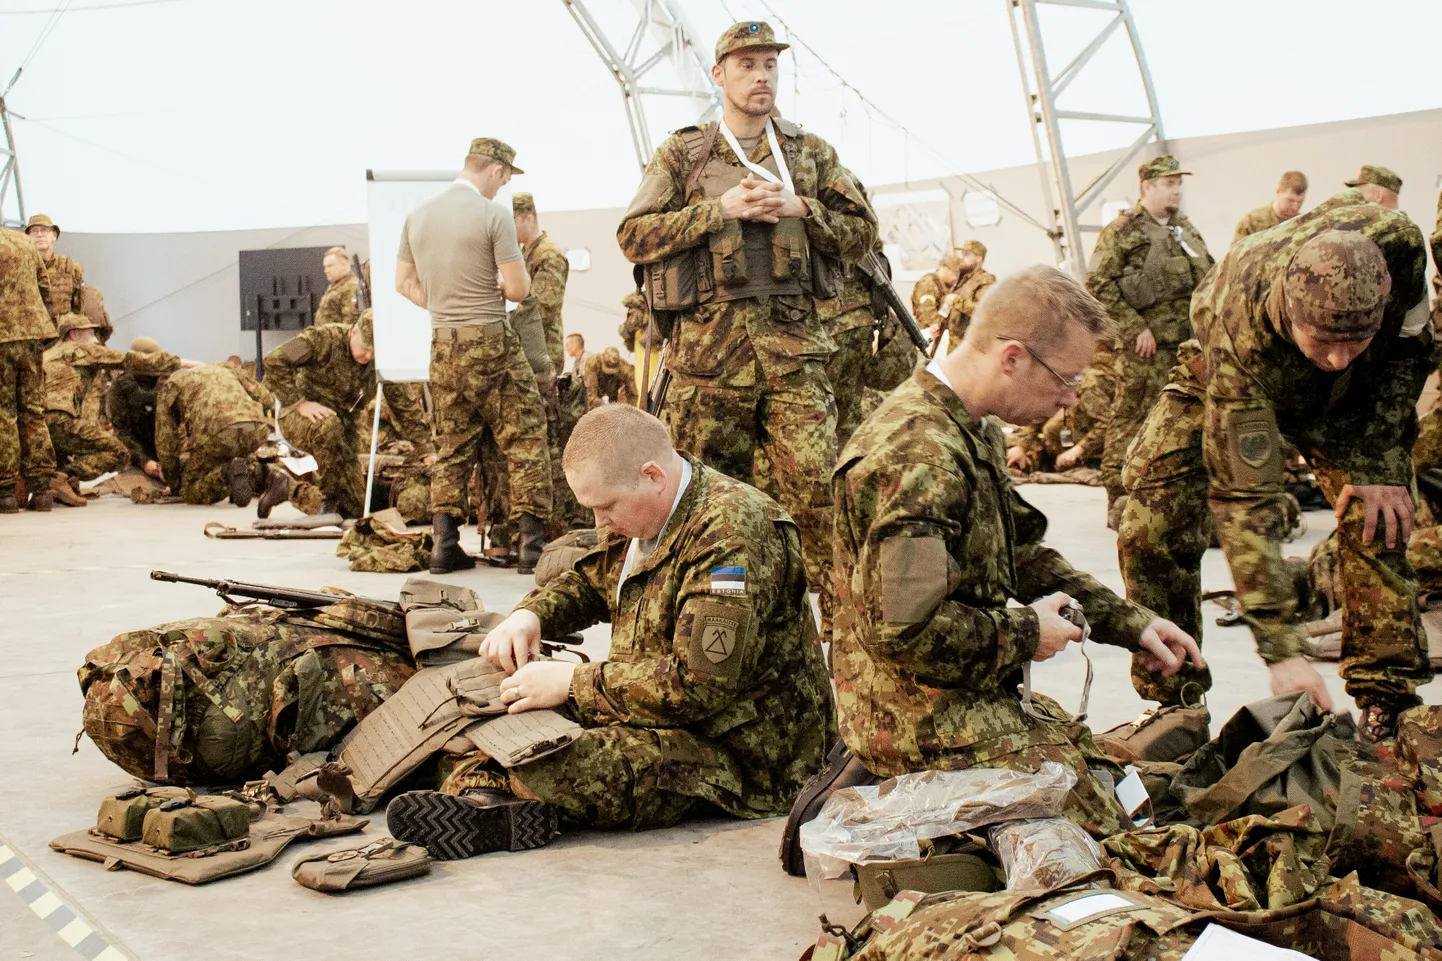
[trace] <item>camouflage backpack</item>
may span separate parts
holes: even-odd
[[[365,602],[355,600],[312,611],[287,612],[252,608],[220,617],[191,619],[122,634],[90,652],[77,674],[84,698],[83,730],[106,756],[131,775],[157,783],[182,785],[232,783],[258,778],[271,767],[281,768],[288,753],[326,750],[415,673],[402,628],[394,634],[399,612],[367,611]]]

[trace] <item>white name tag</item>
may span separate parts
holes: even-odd
[[[280,457],[281,462],[295,475],[299,476],[318,470],[318,465],[314,457],[310,455],[299,457]]]

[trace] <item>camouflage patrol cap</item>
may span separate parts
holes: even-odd
[[[36,227],[47,227],[53,230],[57,238],[61,232],[59,228],[48,215],[40,214],[35,214],[30,217],[25,228],[25,233],[28,235],[31,230]]]
[[[1355,178],[1345,181],[1344,185],[1350,187],[1356,187],[1362,184],[1372,184],[1383,187],[1395,193],[1400,193],[1402,182],[1401,178],[1394,172],[1388,168],[1374,165],[1363,165]]]
[[[179,358],[157,351],[138,351],[133,346],[125,361],[125,369],[133,375],[140,377],[163,377],[173,373],[180,368]]]
[[[514,174],[524,174],[523,170],[515,166],[514,161],[516,152],[512,147],[499,139],[491,138],[476,138],[472,141],[467,155],[480,155],[496,160],[509,166]]]
[[[147,336],[138,336],[132,342],[130,349],[133,352],[148,353],[158,353],[161,349],[157,341]]]
[[[57,336],[63,340],[70,331],[81,329],[96,329],[101,326],[83,313],[66,312],[57,319]]]
[[[962,264],[958,250],[952,250],[943,256],[939,262],[939,266],[954,271],[960,271]]]
[[[1375,243],[1360,232],[1333,230],[1319,234],[1302,245],[1288,266],[1283,282],[1283,293],[1287,319],[1294,324],[1306,324],[1321,340],[1342,342],[1364,340],[1375,334],[1382,322],[1385,305],[1392,283],[1383,254]]]
[[[773,49],[779,51],[789,49],[789,44],[777,42],[772,26],[763,21],[736,22],[724,32],[718,40],[715,50],[715,62],[719,64],[727,55],[742,49],[755,48]]]
[[[624,369],[624,362],[618,349],[613,346],[607,346],[600,355],[597,362],[601,370],[609,374],[618,374]]]
[[[982,242],[973,239],[964,242],[959,249],[962,251],[976,254],[981,257],[985,257],[987,253],[987,248]]]
[[[536,213],[537,211],[533,195],[527,192],[517,192],[512,196],[513,215],[532,214]]]
[[[1139,166],[1138,171],[1140,182],[1161,177],[1174,175],[1185,176],[1191,175],[1190,171],[1182,170],[1180,165],[1176,158],[1170,155],[1162,155]]]
[[[374,351],[373,311],[370,307],[361,312],[353,326],[359,331],[364,347]]]

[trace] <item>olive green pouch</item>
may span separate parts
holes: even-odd
[[[219,796],[201,796],[169,799],[145,814],[141,842],[164,852],[175,854],[207,849],[229,844],[248,838],[250,831],[250,806],[242,802]]]
[[[1003,882],[986,858],[986,848],[972,842],[966,842],[960,849],[947,853],[928,852],[920,858],[894,861],[872,862],[853,865],[856,898],[871,912],[889,903],[899,891],[917,891],[928,894],[950,891],[967,891],[990,892],[1000,890]]]
[[[729,287],[740,287],[749,283],[743,230],[740,220],[724,221],[722,229],[708,235],[708,244],[712,259],[712,273],[718,285]]]
[[[191,793],[184,788],[170,787],[158,787],[152,788],[137,787],[102,800],[97,817],[96,830],[103,835],[125,842],[139,841],[142,837],[145,818],[149,811],[160,806],[165,801],[188,797]]]
[[[389,883],[430,873],[433,860],[425,847],[385,837],[359,848],[349,849],[302,858],[293,865],[292,876],[300,885],[324,892],[337,892]]]

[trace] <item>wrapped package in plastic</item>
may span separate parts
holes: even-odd
[[[1051,890],[1102,868],[1102,851],[1088,833],[1072,821],[1064,818],[1045,818],[1007,822],[991,829],[989,844],[1004,868],[1007,891]]]
[[[904,774],[873,786],[861,786],[837,790],[827,801],[815,819],[801,826],[800,837],[808,877],[814,880],[843,877],[851,864],[879,861],[914,859],[920,856],[919,840],[960,834],[1003,821],[1054,817],[1077,781],[1075,771],[1058,763],[1045,761],[1035,774],[998,769],[977,768],[958,771],[927,771]]]

